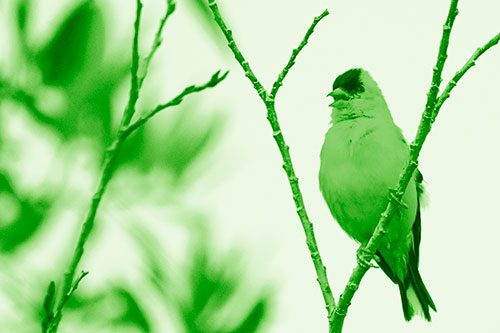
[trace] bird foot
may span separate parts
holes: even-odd
[[[358,249],[356,255],[357,253],[357,263],[362,267],[363,267],[367,269],[372,268],[378,268],[380,267],[376,265],[371,263],[372,258],[373,259],[377,262],[381,261],[379,257],[373,253],[369,252],[362,244]]]

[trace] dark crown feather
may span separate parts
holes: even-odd
[[[363,84],[360,77],[362,69],[360,68],[354,68],[349,70],[338,76],[335,80],[333,84],[332,91],[338,88],[343,88],[348,94],[360,93],[365,91]]]

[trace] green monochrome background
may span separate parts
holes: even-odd
[[[119,167],[106,192],[80,268],[90,272],[67,305],[59,331],[68,332],[326,332],[326,312],[287,183],[261,101],[232,56],[203,1],[180,0],[165,28],[163,42],[152,63],[138,104],[138,113],[170,99],[188,85],[204,83],[218,69],[231,71],[228,77],[214,88],[186,98],[182,105],[161,112],[126,142],[120,158]],[[0,0],[0,332],[39,332],[43,296],[50,280],[58,279],[67,265],[99,175],[103,151],[111,139],[127,100],[135,1]],[[279,91],[276,108],[287,141],[336,299],[354,267],[356,246],[334,222],[318,190],[319,151],[329,122],[328,93],[335,77],[351,67],[366,67],[381,87],[397,124],[410,141],[414,136],[424,106],[448,1],[217,1],[239,45],[259,79],[269,88],[315,17],[328,7],[331,14],[321,21]],[[422,218],[423,228],[420,271],[438,309],[430,324],[418,319],[404,323],[397,288],[379,270],[369,270],[347,315],[344,332],[500,332],[498,246],[500,223],[498,215],[500,92],[500,50],[492,47],[463,78],[443,108],[421,153],[420,162],[430,200]],[[462,1],[452,34],[444,76],[446,82],[479,46],[500,31],[500,3],[492,0]],[[143,56],[149,48],[166,3],[162,0],[145,0],[139,45]]]

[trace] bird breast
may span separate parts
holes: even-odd
[[[321,163],[319,177],[321,191],[333,216],[347,233],[358,242],[365,243],[370,238],[379,219],[388,202],[387,198],[388,190],[395,185],[408,157],[408,147],[398,127],[392,122],[386,120],[382,121],[372,118],[358,118],[333,124],[326,134],[325,141],[321,151]],[[414,200],[405,196],[405,200]],[[417,212],[406,212],[411,215]],[[411,226],[400,226],[405,229]]]

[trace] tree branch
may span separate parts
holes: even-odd
[[[289,151],[289,147],[285,141],[280,127],[275,109],[275,96],[286,75],[295,62],[296,57],[307,43],[309,38],[318,22],[328,14],[327,10],[315,18],[302,41],[297,48],[293,50],[291,57],[287,64],[281,72],[273,86],[269,94],[252,71],[250,66],[237,46],[231,31],[227,27],[214,0],[209,0],[208,4],[214,16],[215,21],[226,38],[229,47],[237,61],[245,72],[245,76],[249,79],[263,102],[267,110],[267,118],[272,129],[273,133],[273,137],[279,149],[283,162],[283,168],[287,176],[292,193],[297,213],[299,217],[306,236],[306,241],[315,269],[318,281],[326,306],[329,318],[335,308],[335,301],[328,280],[325,267],[322,261],[317,244],[312,224],[307,214],[304,203],[298,180],[295,173]]]
[[[168,18],[174,12],[176,8],[176,4],[174,0],[167,0],[166,6],[165,13],[163,17],[160,21],[159,27],[158,28],[150,51],[144,59],[138,75],[139,80],[138,84],[139,88],[142,87],[143,82],[147,74],[150,62],[156,51],[160,46],[162,42],[162,35],[163,29]]]
[[[143,68],[142,76],[138,76],[139,60],[138,40],[142,7],[141,0],[136,0],[136,16],[134,26],[134,35],[132,49],[131,84],[129,95],[129,99],[121,120],[118,132],[113,141],[106,151],[104,159],[103,168],[98,186],[92,198],[91,203],[82,227],[70,264],[66,273],[65,273],[57,302],[54,306],[54,315],[46,327],[49,333],[57,332],[58,326],[61,320],[63,308],[67,300],[77,287],[79,282],[87,273],[83,274],[73,283],[73,279],[84,252],[84,248],[90,234],[93,229],[98,208],[108,184],[112,177],[118,156],[125,141],[132,131],[136,129],[142,125],[155,114],[169,106],[180,104],[184,96],[216,85],[226,77],[227,72],[220,78],[217,71],[208,83],[202,86],[191,86],[187,88],[179,95],[167,104],[161,105],[156,108],[149,114],[130,125],[133,116],[143,80],[147,72],[147,68],[151,59],[159,45],[161,40],[161,32],[168,16],[173,13],[175,6],[173,0],[168,0],[168,6],[164,17],[161,22],[153,44],[152,48],[145,61],[147,62]]]
[[[204,90],[208,88],[213,88],[223,80],[225,79],[229,72],[225,72],[222,76],[219,77],[220,71],[215,72],[208,82],[202,85],[192,85],[187,87],[180,93],[175,97],[168,102],[157,106],[151,111],[137,119],[136,121],[127,127],[124,131],[124,135],[128,136],[134,131],[138,128],[143,125],[151,118],[159,112],[169,107],[175,106],[180,104],[183,100],[183,98],[190,94],[199,92]]]
[[[139,48],[138,44],[140,25],[142,9],[143,5],[141,0],[136,0],[136,16],[134,24],[134,33],[132,51],[131,78],[131,84],[129,94],[129,99],[121,120],[120,127],[121,128],[128,126],[135,112],[135,108],[137,101],[139,97],[140,86],[138,74],[139,62]]]
[[[68,292],[64,295],[64,297],[61,302],[62,302],[62,306],[56,310],[56,311],[53,315],[54,320],[58,322],[61,320],[62,316],[62,309],[71,295],[75,292],[79,285],[79,284],[84,277],[90,273],[86,271],[81,271],[80,275],[78,277],[74,282],[72,286]],[[50,284],[53,285],[53,283]]]
[[[484,45],[476,50],[469,59],[460,70],[457,71],[453,77],[448,83],[444,90],[438,98],[434,111],[432,119],[433,123],[439,112],[441,107],[445,101],[449,98],[451,92],[458,82],[464,75],[468,70],[476,64],[476,60],[489,49],[494,46],[498,44],[500,40],[500,33],[498,33]]]
[[[317,17],[314,18],[313,22],[307,31],[302,41],[297,48],[292,51],[292,54],[287,64],[283,69],[274,83],[271,90],[270,94],[274,99],[283,81],[290,69],[295,63],[296,58],[298,55],[308,42],[309,37],[311,36],[314,31],[314,29],[321,19],[322,19],[330,13],[325,8],[325,11]]]
[[[223,33],[225,37],[228,42],[228,46],[233,53],[236,59],[245,72],[245,76],[250,80],[254,88],[263,101],[267,100],[268,95],[266,90],[257,78],[250,67],[249,63],[245,59],[243,55],[238,48],[232,36],[232,31],[228,29],[225,23],[222,18],[215,0],[208,0],[208,5],[214,16],[214,19],[219,27]]]
[[[439,87],[442,80],[441,75],[446,61],[450,35],[455,19],[458,14],[458,0],[451,0],[448,16],[444,25],[436,65],[433,69],[433,75],[431,85],[427,96],[427,100],[415,138],[410,145],[410,157],[407,165],[400,175],[396,188],[389,191],[389,202],[387,207],[383,213],[376,228],[365,249],[368,255],[365,259],[369,260],[373,259],[374,254],[378,248],[392,218],[418,165],[418,160],[419,154],[440,108],[457,82],[474,63],[477,58],[492,46],[498,43],[500,38],[500,34],[496,36],[485,45],[477,50],[469,60],[448,84],[444,91],[438,99]],[[353,297],[363,277],[369,268],[358,263],[351,275],[347,285],[339,299],[339,303],[334,315],[333,322],[334,332],[341,332],[347,311]]]

